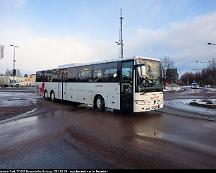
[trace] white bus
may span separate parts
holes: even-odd
[[[160,109],[163,108],[163,90],[161,76],[160,60],[144,57],[134,57],[132,58],[112,60],[108,61],[81,65],[75,65],[70,67],[41,71],[36,72],[36,92],[45,98],[54,101],[57,99],[86,104],[95,106],[93,107],[102,112],[106,108],[110,108],[114,110],[133,112],[142,112]]]

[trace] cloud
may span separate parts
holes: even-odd
[[[55,68],[61,65],[71,63],[85,63],[104,60],[106,58],[116,57],[118,50],[115,44],[109,44],[105,40],[101,40],[96,38],[88,37],[82,37],[72,35],[56,36],[49,36],[38,33],[36,33],[31,29],[27,27],[18,25],[16,28],[16,32],[8,26],[1,26],[2,30],[0,33],[1,42],[5,47],[5,58],[0,61],[0,72],[4,73],[7,68],[12,70],[13,56],[13,49],[9,44],[14,44],[19,46],[19,48],[16,48],[16,68],[20,69],[22,73],[28,72],[33,73],[38,70]]]
[[[12,44],[16,44],[20,46],[16,51],[16,66],[22,71],[34,72],[43,69],[55,68],[59,65],[78,62],[89,62],[119,57],[119,49],[114,43],[116,40],[112,38],[105,39],[86,35],[79,36],[75,35],[58,34],[58,36],[39,33],[33,29],[19,23],[19,24],[12,26],[12,24],[4,22],[0,24],[1,32],[0,31],[1,44],[5,45],[5,58],[0,61],[0,72],[4,73],[7,68],[12,68],[13,49],[8,45]],[[201,60],[206,61],[216,57],[216,47],[206,45],[209,42],[216,42],[216,12],[204,15],[195,17],[193,19],[181,22],[173,22],[166,28],[153,29],[147,28],[138,28],[134,31],[130,33],[124,33],[124,48],[126,57],[138,55],[146,56],[146,55],[160,58],[166,55],[172,57],[179,70],[192,70],[195,64],[195,60]],[[16,32],[13,30],[14,26],[16,26]]]
[[[193,63],[197,60],[209,60],[216,56],[216,47],[211,47],[206,44],[209,42],[216,42],[216,12],[208,14],[202,16],[198,16],[194,18],[189,21],[183,22],[174,22],[169,25],[167,29],[159,29],[161,28],[155,30],[151,29],[141,28],[137,29],[135,34],[130,40],[128,47],[130,49],[129,54],[132,54],[137,52],[141,52],[145,53],[148,49],[153,56],[161,56],[165,55],[169,56],[174,59],[177,65],[182,66],[186,68],[185,63]]]

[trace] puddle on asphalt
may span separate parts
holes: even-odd
[[[30,100],[20,99],[10,99],[6,100],[0,101],[0,107],[9,107],[24,106],[30,106],[32,104]]]
[[[134,125],[134,133],[139,136],[142,137],[159,138],[161,138],[160,139],[164,137],[165,121],[164,123],[163,117],[159,116],[152,116],[151,114],[151,116],[144,118],[142,118],[142,121],[136,122]]]
[[[159,138],[163,138],[163,133],[152,128],[145,128],[147,127],[141,129],[141,130],[134,132],[139,136],[144,137]]]
[[[202,92],[199,88],[198,90],[192,89],[191,92],[193,94],[197,94],[201,92]]]
[[[46,114],[36,116],[28,117],[20,117],[17,119],[15,119],[8,121],[3,122],[2,120],[0,123],[0,141],[4,141],[4,138],[7,137],[8,132],[11,136],[11,139],[8,138],[9,141],[15,142],[32,139],[38,136],[50,134],[54,134],[62,131],[72,123],[72,117],[70,113],[71,112],[63,111],[55,111],[57,112],[44,113]]]

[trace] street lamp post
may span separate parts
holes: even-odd
[[[214,58],[212,61],[212,83],[214,87]],[[211,42],[207,43],[209,45],[216,46],[216,43],[209,43]]]
[[[198,65],[199,61],[198,60],[194,61],[196,62],[195,75],[195,81],[198,82],[199,78],[199,74],[200,74],[198,66],[200,65]]]
[[[213,61],[208,61],[209,65],[209,69],[211,73],[212,86],[213,84],[214,86],[214,79],[213,70],[213,66],[211,68],[211,62],[213,64]],[[211,82],[210,81],[210,83],[211,83]]]
[[[200,61],[201,64],[203,64],[203,68],[202,68],[204,71],[204,66],[206,62],[204,61]]]
[[[205,84],[203,83],[207,81],[205,78],[205,73],[207,72],[207,68],[205,71],[205,64],[208,65],[207,63],[209,63],[210,65],[211,61],[200,61],[199,63],[203,64],[202,71],[203,74],[202,77],[203,75],[202,80],[202,84]]]
[[[122,20],[123,22],[122,11],[122,7],[120,10],[120,23],[119,38],[119,42],[116,41],[115,43],[118,45],[120,45],[120,58],[123,58],[123,45],[124,47],[123,40],[123,36],[122,31],[123,33],[122,29],[123,31]]]
[[[216,45],[215,43],[206,43],[209,45]]]
[[[14,77],[16,76],[16,72],[15,63],[16,62],[15,57],[15,49],[20,47],[16,45],[12,45],[11,43],[10,47],[11,45],[14,49],[13,54],[13,84],[14,82]]]
[[[205,72],[204,68],[204,64],[207,63],[205,61],[201,61],[199,62],[203,65],[201,74],[202,78],[202,87],[204,84],[204,77],[205,73],[203,72]]]
[[[200,72],[201,82],[202,86],[206,80],[204,80],[205,78],[204,79],[205,71],[205,64],[212,62],[210,61],[196,61],[196,63],[198,63],[202,64],[202,68],[200,68]],[[197,68],[197,70],[198,70],[198,69]],[[201,70],[202,70],[202,71],[201,72]]]

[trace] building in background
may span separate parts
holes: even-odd
[[[30,86],[28,87],[35,86],[36,76],[36,74],[32,74],[30,75],[25,75],[25,77],[17,77],[17,81],[18,80],[21,87],[24,86],[22,87],[26,87]]]
[[[14,82],[13,80],[13,76],[5,75],[0,75],[0,86],[3,87],[8,87],[12,86],[12,83],[16,83],[19,84],[19,87],[31,87],[35,86],[36,78],[36,74],[32,74],[30,75],[26,75],[25,77],[21,77],[15,76],[14,78]]]

